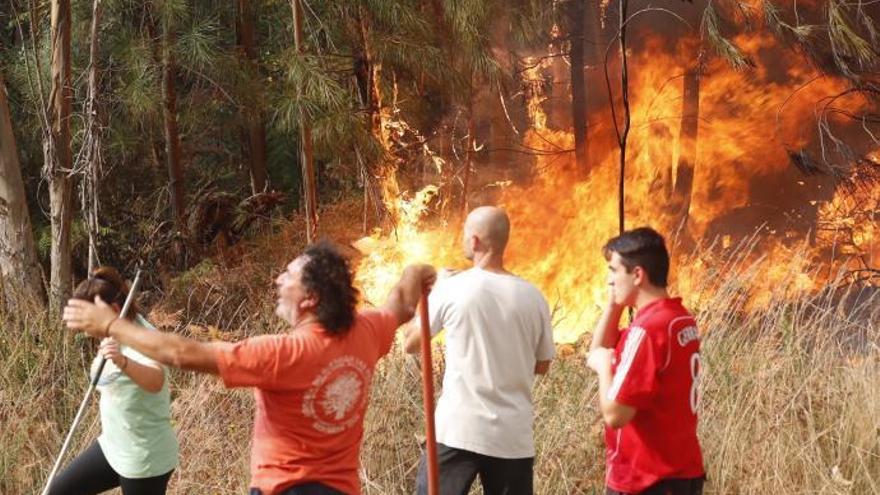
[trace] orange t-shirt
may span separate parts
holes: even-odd
[[[274,495],[294,485],[316,481],[348,494],[360,494],[359,469],[359,452],[372,375],[376,362],[390,350],[399,323],[393,314],[375,310],[359,311],[351,329],[342,337],[331,336],[318,324],[286,334],[262,336],[246,339],[220,352],[218,359],[219,373],[227,387],[254,387],[256,405],[251,462],[251,487],[260,489],[264,495]]]

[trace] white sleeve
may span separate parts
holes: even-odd
[[[430,328],[430,332],[433,337],[443,330],[445,324],[446,302],[448,299],[446,295],[449,283],[445,281],[438,281],[430,293],[428,299],[428,304]]]
[[[552,328],[549,307],[542,295],[538,294],[540,301],[540,312],[541,326],[535,356],[537,361],[547,361],[552,359],[555,355],[555,346],[553,341]]]
[[[135,349],[125,346],[120,349],[122,354],[132,360],[140,364],[149,365],[153,366],[157,365],[161,366],[161,364],[157,361],[144,355]],[[152,331],[158,331],[154,326],[140,315],[136,315],[133,322]]]

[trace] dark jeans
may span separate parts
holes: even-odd
[[[313,482],[305,484],[296,485],[286,489],[279,495],[347,495],[342,492],[322,484],[320,483]],[[256,488],[250,488],[250,495],[262,495],[262,492]]]
[[[665,479],[651,486],[638,494],[628,494],[616,491],[609,488],[606,489],[606,495],[702,495],[705,478],[701,478],[681,479]]]
[[[478,474],[485,495],[533,495],[533,458],[508,459],[493,457],[450,447],[438,443],[439,495],[467,495]],[[426,466],[426,454],[423,453],[420,460],[417,477],[416,488],[416,495],[428,495],[428,484]]]
[[[114,471],[107,461],[97,441],[94,441],[91,446],[81,453],[60,473],[54,479],[49,490],[49,495],[95,495],[120,486],[124,495],[164,495],[173,470],[165,474],[155,477],[136,479],[122,477]]]

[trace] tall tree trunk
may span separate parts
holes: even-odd
[[[476,130],[475,123],[475,114],[474,107],[475,91],[472,88],[469,103],[468,112],[468,134],[466,142],[467,144],[466,156],[462,179],[461,216],[462,222],[466,217],[468,212],[469,206],[468,200],[470,176],[474,164],[475,142],[475,134]],[[475,82],[472,77],[471,89]]]
[[[301,158],[306,220],[306,238],[309,243],[314,241],[317,231],[317,196],[313,161],[311,127],[302,118],[300,123],[301,135],[301,147],[302,153]],[[300,0],[291,0],[293,20],[295,48],[299,54],[305,54],[304,41],[302,31],[302,13]]]
[[[368,15],[363,7],[359,5],[357,17],[350,24],[349,29],[353,38],[361,41],[354,47],[353,68],[360,103],[365,115],[365,123],[371,134],[383,151],[387,152],[389,145],[383,126],[381,111],[382,100],[379,86],[380,72],[381,68],[374,60],[368,35],[370,29]],[[376,176],[383,177],[394,170],[387,170],[384,162],[384,157],[380,157],[378,162],[367,162],[360,164],[363,168],[362,174],[364,189],[364,230],[367,231],[367,211],[371,201],[374,203],[377,220],[381,219],[382,214],[386,212],[380,192],[378,199],[374,191],[385,189],[375,186]]]
[[[625,206],[626,202],[625,191],[626,163],[628,138],[631,127],[631,114],[629,98],[629,80],[627,46],[627,25],[629,0],[621,0],[618,6],[618,29],[617,34],[620,62],[620,77],[622,122],[619,122],[612,92],[607,61],[604,65],[606,82],[609,93],[609,101],[611,105],[612,117],[619,150],[618,203],[618,223],[619,235],[625,231]]]
[[[52,108],[51,117],[51,132],[53,137],[47,157],[49,161],[48,166],[51,226],[52,230],[50,284],[50,309],[59,312],[64,302],[68,299],[72,288],[71,261],[71,226],[73,207],[72,179],[70,175],[72,162],[70,136],[70,119],[72,103],[71,70],[71,13],[70,0],[51,0],[52,57],[51,70],[52,84],[50,98]]]
[[[686,71],[683,81],[683,106],[680,126],[679,151],[679,156],[673,193],[673,202],[678,220],[676,227],[686,227],[689,213],[697,154],[697,142],[698,136],[701,63],[698,61],[696,65]]]
[[[83,149],[79,156],[84,163],[86,172],[81,182],[81,203],[88,232],[88,271],[91,275],[99,263],[97,249],[97,233],[99,228],[98,217],[98,186],[102,169],[103,158],[102,151],[102,123],[99,117],[98,95],[99,75],[98,65],[99,33],[99,28],[102,11],[101,0],[93,0],[90,34],[88,80],[88,92],[84,112],[85,131],[83,141]]]
[[[260,108],[256,107],[244,111],[244,118],[246,123],[247,145],[250,181],[252,194],[263,192],[267,189],[267,156],[265,126]],[[258,75],[256,44],[256,32],[254,24],[255,8],[250,0],[238,0],[238,44],[247,61],[249,70],[255,79]]]
[[[177,119],[175,75],[175,63],[172,49],[174,37],[170,27],[166,26],[162,29],[163,95],[163,107],[165,150],[165,157],[169,178],[173,216],[178,235],[175,248],[178,262],[181,262],[183,241],[186,237],[185,212],[186,207],[185,184]]]
[[[28,301],[39,303],[44,301],[42,272],[37,258],[34,240],[21,172],[4,81],[0,73],[0,279],[3,283],[3,298],[11,309],[21,308]]]
[[[577,173],[584,174],[589,170],[588,157],[587,118],[588,114],[587,103],[587,90],[585,82],[585,71],[586,67],[585,52],[585,33],[586,15],[585,2],[590,0],[570,0],[568,7],[568,19],[570,43],[571,106],[574,138],[575,142],[575,156]]]

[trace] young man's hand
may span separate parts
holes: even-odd
[[[587,366],[593,370],[598,374],[606,373],[610,373],[614,356],[614,350],[606,347],[599,347],[590,351],[587,358]]]
[[[97,295],[94,303],[77,299],[70,299],[63,311],[62,319],[70,330],[77,332],[83,332],[95,337],[106,337],[109,325],[118,317],[118,313]]]

